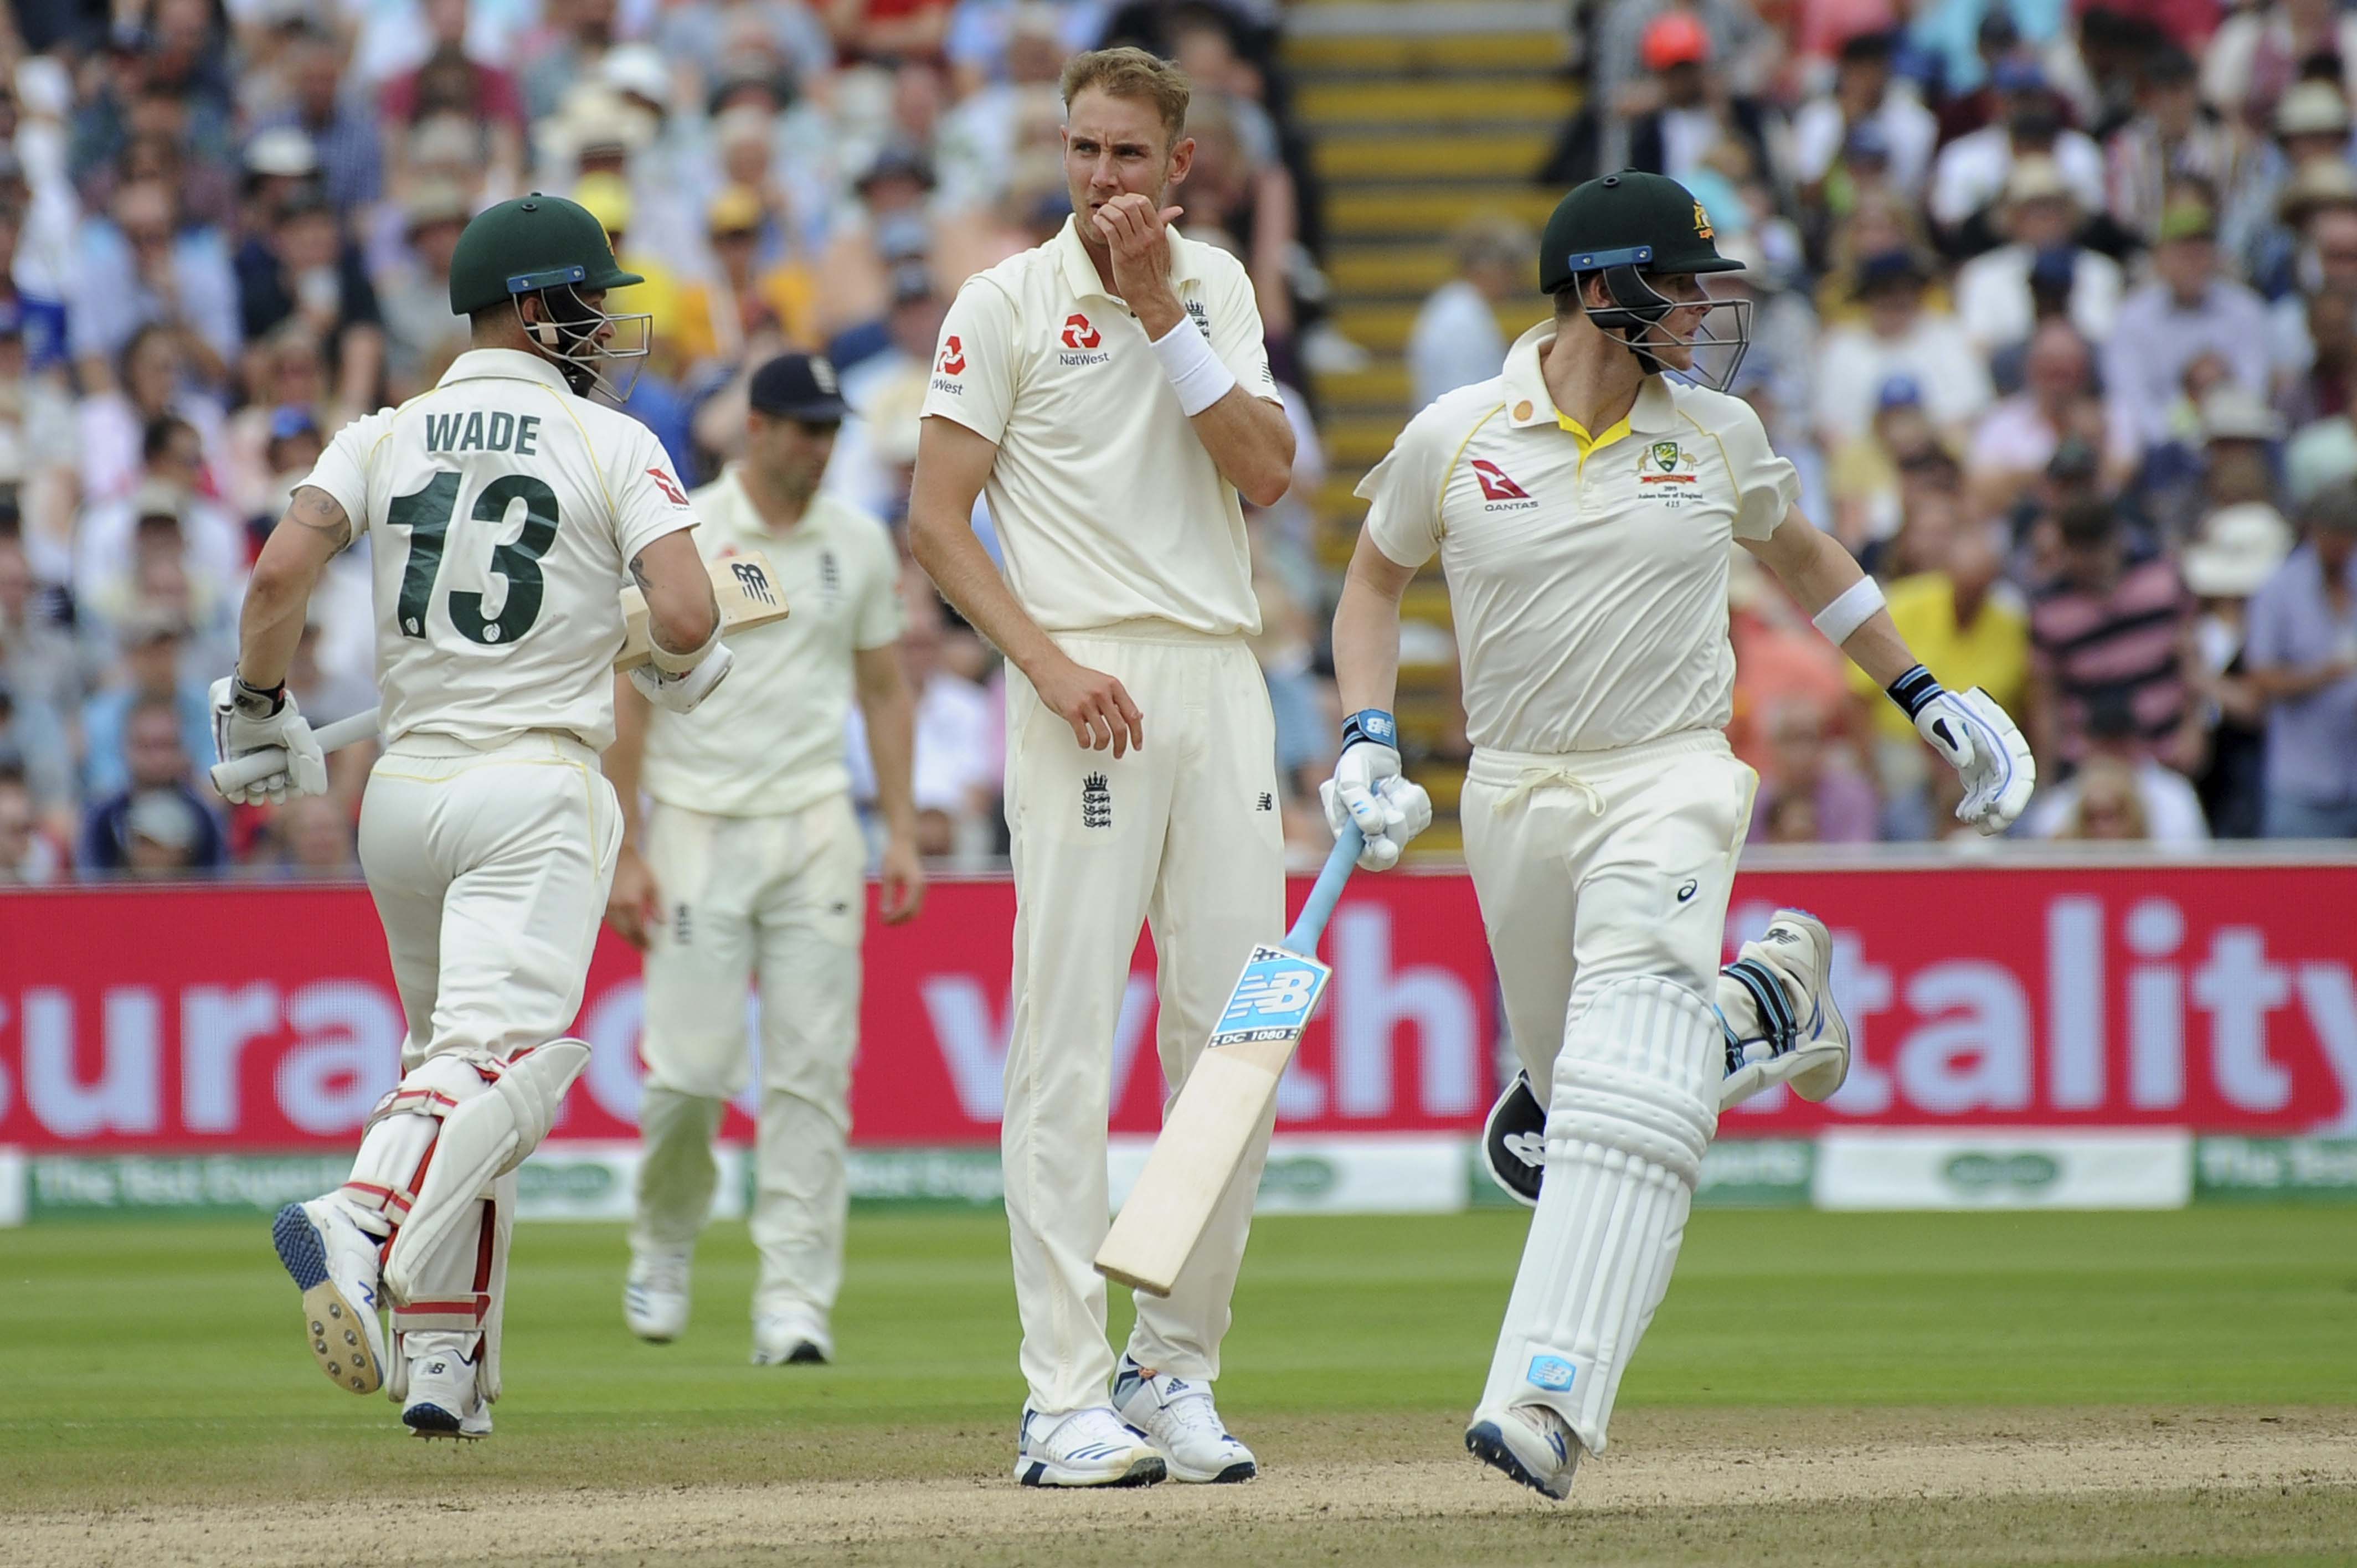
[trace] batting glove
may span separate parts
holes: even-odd
[[[1351,716],[1343,726],[1343,748],[1331,779],[1320,785],[1320,797],[1330,830],[1339,837],[1344,822],[1356,822],[1365,841],[1356,863],[1360,869],[1379,872],[1395,866],[1406,843],[1431,824],[1432,810],[1427,791],[1402,774],[1394,717],[1379,710],[1367,710]]]
[[[716,641],[705,658],[689,669],[676,675],[666,674],[651,663],[629,671],[629,680],[653,703],[677,714],[691,712],[720,684],[733,666],[733,657],[726,644]]]
[[[1936,689],[1910,710],[1919,733],[1959,774],[1966,791],[1955,812],[1956,820],[1975,825],[1983,835],[2001,834],[2018,818],[2034,791],[2037,771],[2028,742],[2013,721],[1984,690],[1976,687],[1958,694]]]
[[[233,676],[218,679],[210,689],[217,757],[223,762],[264,749],[279,748],[285,753],[285,768],[247,785],[221,791],[225,800],[236,804],[282,803],[290,795],[323,794],[328,789],[325,755],[292,695],[284,687],[264,692]]]

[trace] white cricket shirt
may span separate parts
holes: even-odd
[[[384,737],[422,730],[483,743],[532,729],[563,730],[602,751],[613,738],[611,664],[625,630],[618,596],[630,561],[651,542],[697,521],[660,444],[647,427],[619,412],[573,395],[554,366],[521,350],[477,349],[461,354],[432,391],[344,426],[305,481],[334,497],[359,532],[372,531],[373,603]]]
[[[899,561],[882,523],[836,499],[819,494],[795,525],[780,532],[767,528],[732,467],[691,498],[701,523],[695,542],[707,560],[757,551],[767,556],[790,612],[787,619],[726,637],[735,662],[727,680],[690,714],[652,711],[641,778],[646,792],[665,804],[716,815],[747,816],[794,812],[851,787],[845,757],[845,721],[856,686],[855,652],[888,646],[901,636],[903,611],[897,589]]]
[[[1734,539],[1767,539],[1792,508],[1799,490],[1793,466],[1770,451],[1758,414],[1740,399],[1648,376],[1626,421],[1593,437],[1554,408],[1539,358],[1556,334],[1551,321],[1529,330],[1510,349],[1502,375],[1446,394],[1415,417],[1355,493],[1372,503],[1364,525],[1385,557],[1411,568],[1440,554],[1458,641],[1469,736],[1478,747],[1544,754],[1614,749],[1684,731],[1722,727],[1731,716],[1734,663],[1727,630],[1728,547]]]
[[[1027,611],[1045,630],[1071,630],[1153,617],[1212,635],[1256,634],[1260,625],[1240,499],[1197,437],[1135,315],[1104,287],[1071,220],[1054,239],[969,278],[947,313],[922,413],[952,420],[998,445],[985,492],[1004,551],[1008,585]],[[1252,284],[1242,264],[1224,252],[1169,231],[1173,286],[1190,317],[1244,390],[1276,403]]]

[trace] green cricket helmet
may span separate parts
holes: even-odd
[[[453,255],[449,288],[450,307],[460,317],[536,295],[544,303],[543,320],[526,325],[528,334],[579,394],[598,387],[619,403],[627,399],[630,381],[617,388],[598,368],[606,361],[643,360],[651,346],[651,318],[647,313],[616,314],[589,306],[582,295],[642,284],[645,278],[619,265],[606,228],[585,208],[573,200],[535,192],[492,206],[472,219],[462,232]],[[622,328],[636,326],[636,338],[623,343]]]
[[[1652,336],[1670,312],[1698,302],[1671,300],[1654,288],[1649,277],[1739,272],[1745,263],[1718,254],[1709,214],[1691,190],[1667,177],[1633,169],[1584,182],[1560,200],[1544,228],[1540,262],[1541,289],[1553,295],[1600,274],[1611,306],[1599,308],[1581,305],[1598,328],[1625,338],[1644,373],[1671,372],[1723,392],[1731,382],[1750,339],[1751,299],[1709,300],[1704,320],[1688,340]],[[1675,344],[1690,352],[1710,350],[1712,363],[1706,371],[1697,354],[1688,365],[1665,364],[1653,351]],[[1731,332],[1719,333],[1713,319],[1722,310],[1732,315]]]

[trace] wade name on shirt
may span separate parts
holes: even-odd
[[[537,456],[536,445],[542,421],[538,415],[516,415],[504,411],[474,411],[463,413],[426,414],[424,419],[425,450],[431,455],[476,451],[511,452],[522,456]]]

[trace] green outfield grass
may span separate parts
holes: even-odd
[[[754,1369],[746,1365],[752,1252],[742,1225],[716,1227],[698,1257],[694,1325],[677,1345],[640,1345],[619,1321],[624,1246],[619,1228],[542,1223],[520,1230],[514,1262],[507,1386],[494,1441],[415,1464],[384,1400],[337,1395],[297,1338],[296,1294],[275,1264],[264,1221],[96,1222],[0,1232],[0,1509],[102,1509],[242,1499],[266,1476],[275,1498],[366,1490],[382,1499],[446,1487],[454,1465],[478,1486],[679,1487],[718,1482],[1004,1476],[1019,1407],[1014,1299],[997,1214],[857,1214],[833,1368]],[[2357,1208],[2235,1208],[2130,1215],[1879,1215],[1714,1211],[1695,1218],[1675,1283],[1622,1392],[1621,1412],[1936,1407],[2274,1407],[2357,1403]],[[1265,1219],[1257,1227],[1226,1352],[1222,1406],[1272,1462],[1347,1461],[1374,1444],[1405,1456],[1446,1455],[1480,1386],[1524,1226],[1519,1211],[1437,1218]],[[2104,1551],[2037,1561],[2136,1561]]]

